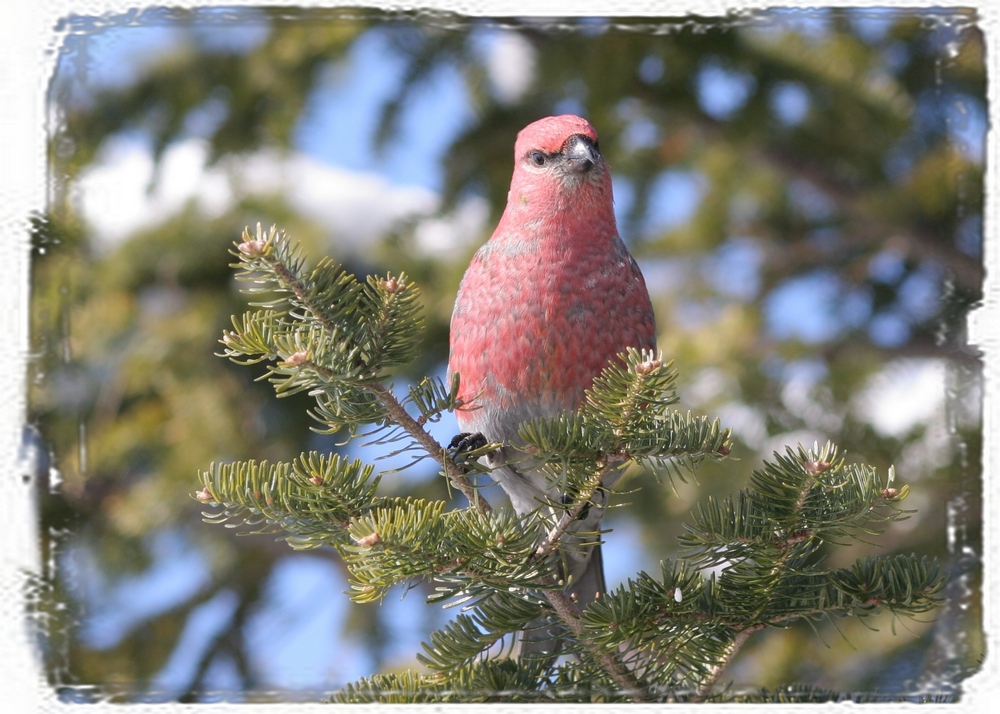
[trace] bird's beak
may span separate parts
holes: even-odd
[[[577,134],[570,137],[563,146],[562,152],[565,162],[566,170],[571,173],[585,173],[598,164],[601,159],[600,153],[592,141],[584,135]]]

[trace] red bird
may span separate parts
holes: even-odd
[[[595,376],[626,348],[655,350],[655,330],[652,306],[641,272],[617,232],[609,168],[598,149],[598,137],[592,125],[581,117],[568,115],[543,118],[519,132],[514,149],[515,165],[505,211],[491,238],[475,255],[461,282],[451,322],[449,372],[461,374],[459,397],[469,405],[456,413],[460,429],[506,445],[517,442],[518,426],[527,419],[553,416],[579,408]],[[531,468],[523,454],[506,446],[488,457],[493,479],[506,491],[516,512],[524,515],[547,503],[560,503],[559,487]],[[567,548],[574,536],[567,534],[562,552],[569,591],[583,607],[605,591],[600,545]],[[522,633],[521,656],[555,655],[560,647],[557,628],[551,625]],[[600,489],[572,529],[578,542],[595,542],[607,495]],[[553,522],[561,515],[547,510]]]

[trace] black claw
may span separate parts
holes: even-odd
[[[592,504],[589,500],[582,508],[577,516],[576,520],[582,520],[586,518],[589,513]],[[567,506],[575,501],[574,497],[564,493],[560,498],[561,505]],[[605,489],[598,487],[597,492],[603,492]]]
[[[575,502],[575,498],[567,493],[560,496],[560,503],[564,506],[568,506]],[[583,520],[589,512],[591,505],[588,501],[583,507],[577,516],[575,520]]]
[[[487,439],[480,433],[458,433],[451,441],[448,447],[452,454],[455,461],[464,472],[469,473],[471,469],[465,458],[466,454],[482,447],[489,443]]]
[[[455,451],[456,455],[460,455],[481,448],[489,443],[482,433],[459,433],[450,441],[449,448]]]

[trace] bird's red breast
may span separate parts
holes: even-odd
[[[492,237],[475,255],[461,283],[452,319],[449,372],[461,374],[460,398],[479,408],[475,411],[458,411],[460,427],[484,433],[490,439],[507,440],[522,420],[577,408],[594,377],[617,355],[629,347],[653,349],[656,343],[652,307],[642,275],[618,234],[614,217],[610,173],[596,149],[597,134],[586,120],[571,115],[540,120],[522,130],[515,144],[515,167],[506,209]],[[572,161],[594,159],[583,169]]]

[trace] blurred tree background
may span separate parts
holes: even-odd
[[[874,630],[850,620],[758,634],[727,674],[739,688],[809,684],[841,691],[956,696],[983,658],[981,565],[982,361],[965,336],[966,316],[982,297],[983,178],[987,119],[984,40],[974,11],[870,9],[752,11],[724,18],[469,18],[445,13],[250,9],[147,12],[108,18],[68,17],[50,96],[51,198],[34,234],[29,439],[51,457],[38,463],[44,570],[33,584],[32,612],[50,683],[66,700],[113,699],[308,699],[370,672],[412,665],[421,638],[450,614],[424,605],[419,591],[378,606],[347,605],[344,571],[328,553],[297,553],[268,537],[244,537],[201,523],[195,473],[215,459],[290,459],[305,448],[346,449],[371,460],[373,450],[310,433],[305,398],[276,399],[256,373],[213,356],[230,315],[243,312],[226,253],[245,225],[277,223],[317,259],[328,254],[358,273],[406,270],[422,287],[428,325],[424,356],[399,382],[444,370],[451,303],[471,253],[488,237],[505,201],[516,131],[539,116],[571,112],[590,118],[612,167],[621,231],[643,268],[656,308],[660,347],[679,367],[682,405],[734,427],[739,461],[704,465],[695,482],[669,487],[640,472],[629,476],[630,504],[609,515],[606,558],[610,585],[677,553],[676,537],[693,502],[737,491],[761,458],[789,443],[836,440],[851,457],[885,469],[893,463],[917,513],[878,539],[881,553],[916,551],[942,558],[952,575],[948,601],[933,621],[900,627],[886,614]],[[444,483],[427,468],[385,476],[383,488],[444,499]],[[441,441],[457,430],[453,423],[437,427]]]

